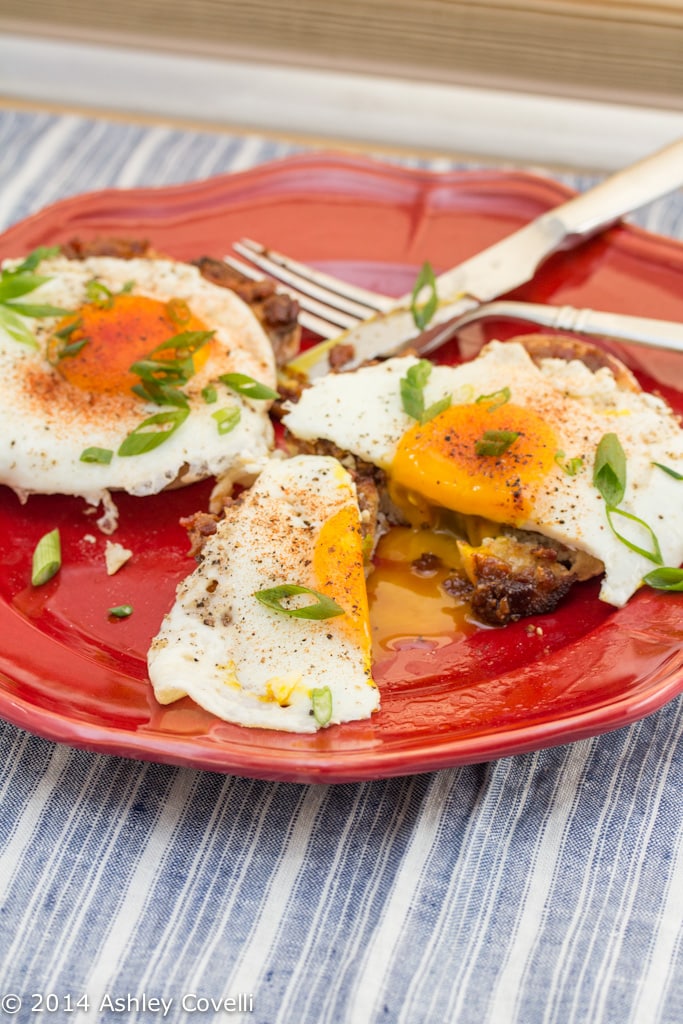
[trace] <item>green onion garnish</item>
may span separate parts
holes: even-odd
[[[87,463],[96,463],[108,465],[111,461],[114,454],[112,450],[92,446],[85,449],[80,456],[80,461]]]
[[[113,617],[118,618],[125,618],[131,615],[133,611],[133,607],[128,604],[123,604],[108,609],[108,614]]]
[[[132,386],[131,391],[139,397],[146,401],[150,401],[158,405],[171,405],[185,408],[189,406],[188,400],[184,393],[177,388],[157,381],[153,379],[143,381],[139,384]]]
[[[519,432],[500,430],[490,430],[485,432],[475,445],[475,451],[477,455],[484,456],[498,456],[504,454],[517,439],[520,435]]]
[[[132,456],[146,453],[156,448],[169,438],[184,422],[189,414],[189,409],[179,407],[157,413],[143,420],[124,440],[118,450],[118,456]]]
[[[10,273],[22,273],[34,270],[43,260],[55,257],[60,254],[60,248],[56,246],[49,247],[45,246],[39,246],[30,253],[24,260],[14,271],[10,271]]]
[[[557,465],[569,476],[575,476],[583,468],[583,458],[579,457],[574,457],[566,461],[565,461],[565,451],[559,450],[555,453],[554,460]]]
[[[169,317],[176,325],[181,326],[189,321],[192,315],[189,306],[185,300],[177,298],[171,298],[166,304],[166,311]]]
[[[650,572],[643,577],[643,582],[653,588],[661,590],[678,592],[683,591],[683,569],[677,568],[661,567]]]
[[[620,504],[624,496],[626,484],[626,457],[618,437],[613,433],[608,433],[603,436],[597,448],[593,475],[593,482],[608,506],[614,508]]]
[[[429,360],[422,359],[408,369],[405,376],[400,381],[400,392],[403,409],[407,414],[422,424],[426,423],[450,406],[452,399],[450,395],[445,396],[425,408],[424,395],[424,389],[432,372],[433,366]]]
[[[674,479],[679,480],[683,480],[683,475],[675,470],[665,465],[658,462],[651,463]]]
[[[57,247],[38,247],[20,264],[14,268],[6,268],[0,271],[0,325],[13,340],[33,348],[39,347],[36,340],[21,318],[23,317],[36,318],[65,315],[70,311],[47,304],[29,304],[16,301],[50,280],[50,278],[32,273],[42,260],[55,255],[60,251]]]
[[[509,386],[506,386],[490,394],[478,396],[474,401],[479,404],[490,403],[486,411],[491,412],[510,401],[511,393]]]
[[[193,374],[194,368],[191,357],[186,359],[164,360],[157,360],[150,358],[140,360],[130,365],[130,372],[135,374],[145,381],[161,382],[175,385],[186,383]]]
[[[174,350],[178,360],[186,360],[190,358],[212,339],[216,331],[196,331],[182,332],[173,336],[155,347],[151,354],[152,356],[169,349]]]
[[[278,586],[259,591],[254,594],[258,601],[272,610],[291,617],[320,620],[338,616],[346,612],[332,599],[311,588],[294,584],[283,584]],[[314,603],[296,607],[287,607],[282,603],[289,598],[302,594],[315,598]]]
[[[219,380],[234,391],[248,398],[262,400],[270,399],[271,400],[278,398],[278,392],[259,382],[247,375],[239,373],[227,373],[220,376]]]
[[[593,476],[594,483],[606,503],[605,512],[610,527],[615,536],[629,549],[658,565],[662,565],[663,560],[658,540],[652,528],[643,520],[635,515],[617,507],[623,499],[626,486],[626,456],[617,435],[612,432],[603,436],[597,448]],[[615,517],[637,525],[649,538],[650,548],[643,547],[620,532],[615,526]]]
[[[33,586],[40,586],[50,580],[59,570],[61,566],[61,545],[59,529],[54,529],[41,537],[33,552],[31,581]]]
[[[329,686],[312,689],[310,693],[313,715],[317,723],[322,727],[328,724],[331,719],[333,706],[332,699],[332,694]]]
[[[217,391],[214,385],[208,385],[203,388],[201,393],[204,400],[207,404],[212,404],[216,402],[218,397]]]
[[[92,279],[86,283],[86,297],[90,303],[102,309],[111,309],[114,303],[114,295],[108,287],[99,281]]]
[[[214,336],[215,331],[193,331],[176,334],[154,348],[148,357],[137,361],[130,367],[130,371],[140,378],[140,382],[131,388],[132,392],[142,399],[161,406],[170,405],[189,412],[189,404],[186,396],[180,389],[195,373],[193,355]],[[167,359],[153,357],[167,350],[174,350],[176,358]]]
[[[609,524],[614,534],[627,548],[661,566],[663,560],[658,540],[651,527],[641,519],[633,514],[608,505],[605,510]],[[646,549],[627,538],[616,529],[613,520],[614,515],[637,524],[648,536],[651,543],[651,550]]]
[[[429,262],[425,261],[417,277],[411,296],[411,311],[415,325],[420,330],[424,330],[435,314],[438,304],[438,297],[434,272]],[[424,288],[429,288],[429,294],[427,300],[421,304],[417,303]]]
[[[67,340],[78,328],[82,326],[82,317],[78,317],[62,328],[54,332],[55,337],[61,340]]]
[[[87,337],[65,345],[59,350],[58,356],[58,360],[63,360],[61,359],[72,357],[77,354],[90,342],[90,338]]]
[[[216,421],[219,435],[223,435],[232,431],[240,421],[241,417],[241,410],[237,405],[229,408],[222,408],[211,414]]]
[[[0,302],[0,325],[13,340],[32,348],[38,349],[38,343],[32,333],[26,326],[20,316],[13,312],[9,304],[3,306]]]

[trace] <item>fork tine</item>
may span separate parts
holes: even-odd
[[[280,292],[284,292],[296,299],[300,307],[299,321],[302,326],[325,338],[333,337],[358,323],[360,319],[332,308],[300,292],[296,288],[283,286],[275,289]],[[252,280],[262,280],[264,276],[262,272],[234,257],[227,255],[222,258],[226,264],[246,277]]]
[[[358,320],[365,319],[377,312],[386,311],[393,302],[390,298],[344,282],[273,250],[249,239],[244,239],[233,244],[233,249],[240,255],[253,263],[270,276],[331,307],[344,311]]]

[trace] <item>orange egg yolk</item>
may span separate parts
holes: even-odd
[[[476,516],[513,525],[523,524],[532,507],[537,489],[554,465],[557,445],[553,430],[537,413],[509,402],[493,409],[485,401],[452,406],[425,424],[416,424],[403,435],[390,470],[392,496],[404,510],[411,523],[430,522],[429,506],[438,506],[469,516]]]
[[[148,297],[124,293],[113,296],[109,301],[88,303],[63,319],[57,326],[48,347],[48,356],[64,378],[82,390],[99,394],[127,392],[141,379],[130,371],[131,366],[138,361],[148,358],[172,360],[178,356],[173,348],[155,352],[158,347],[181,333],[208,330],[203,322],[192,314],[183,300],[161,301]],[[210,343],[197,350],[192,358],[195,373],[209,356]]]
[[[358,646],[366,654],[366,667],[369,674],[370,664],[370,638],[368,604],[363,559],[363,546],[357,510],[354,505],[346,505],[324,522],[315,545],[313,556],[313,570],[317,589],[332,599],[345,610],[346,615],[337,617],[333,620]]]
[[[455,537],[446,533],[408,527],[394,527],[379,540],[373,560],[373,569],[367,582],[374,658],[376,662],[391,652],[406,647],[421,646],[435,648],[476,631],[478,625],[471,617],[467,599],[447,592],[443,583],[450,577],[462,573],[462,565]]]

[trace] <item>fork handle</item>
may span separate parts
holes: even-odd
[[[559,306],[502,301],[485,305],[487,315],[523,320],[542,326],[583,334],[588,336],[608,338],[671,351],[683,352],[683,324],[677,322],[597,311],[586,308],[579,309],[569,305]]]

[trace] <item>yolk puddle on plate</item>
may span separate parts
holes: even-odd
[[[367,581],[373,648],[373,659],[377,661],[393,651],[421,642],[428,646],[437,647],[474,632],[480,627],[470,618],[471,614],[467,600],[447,593],[443,587],[444,580],[458,573],[461,563],[455,540],[451,534],[408,527],[394,527],[379,541],[373,560],[374,567]]]

